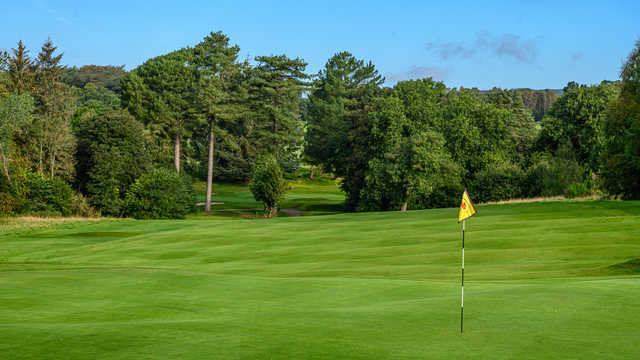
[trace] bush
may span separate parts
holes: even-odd
[[[100,210],[102,214],[120,216],[123,210],[124,197],[130,185],[150,168],[151,160],[148,143],[145,138],[143,125],[124,110],[94,111],[87,111],[86,115],[80,117],[75,127],[76,134],[78,138],[77,160],[76,165],[77,185],[82,192],[88,196],[91,204]]]
[[[169,169],[160,168],[151,171],[139,177],[131,187],[127,193],[125,200],[125,215],[140,219],[183,218],[191,210],[193,203],[193,189],[189,178]]]
[[[72,190],[66,182],[59,178],[51,179],[37,173],[20,170],[14,173],[10,182],[5,177],[1,177],[0,192],[0,214],[10,215],[19,214],[60,215],[66,216],[73,215],[92,217],[97,215],[96,211],[90,206],[86,198]]]
[[[570,184],[565,192],[565,196],[568,198],[573,198],[590,195],[591,194],[591,190],[589,186],[586,182],[578,182],[580,183],[576,183]]]
[[[5,191],[1,191],[0,194],[0,214],[3,215],[8,215],[13,214],[17,207],[16,204],[16,198],[10,193]]]
[[[266,217],[270,217],[277,215],[277,211],[279,203],[283,197],[287,187],[282,170],[274,156],[266,156],[256,161],[249,186],[252,193],[255,199],[263,203]]]
[[[27,192],[25,176],[26,176],[26,172],[23,171],[14,173],[11,180],[4,176],[0,176],[0,214],[9,215],[19,212],[23,207],[27,200]]]
[[[19,212],[24,213],[31,213],[51,215],[59,215],[68,216],[73,214],[73,199],[74,193],[72,189],[66,182],[59,178],[49,178],[37,173],[27,173],[25,177],[26,193],[26,200],[23,204]]]
[[[72,197],[71,209],[73,214],[78,216],[87,217],[96,217],[100,215],[89,203],[88,199],[79,193],[74,193]]]
[[[575,160],[558,157],[554,157],[549,154],[539,154],[534,157],[532,166],[528,169],[526,177],[526,192],[528,196],[547,196],[566,195],[569,185],[583,182],[584,170]]]
[[[478,172],[473,186],[471,190],[480,202],[505,200],[514,198],[518,198],[523,196],[522,186],[524,178],[524,172],[515,164],[505,161],[496,161],[491,163],[486,167]]]

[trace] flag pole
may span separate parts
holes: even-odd
[[[461,269],[461,302],[460,325],[460,330],[462,334],[463,332],[463,326],[464,316],[463,318],[464,310],[464,250],[465,230],[466,220],[463,220],[462,225],[462,249],[461,256],[462,254]]]

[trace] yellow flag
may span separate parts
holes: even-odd
[[[476,211],[467,191],[465,190],[462,196],[462,200],[460,206],[458,216],[458,222],[465,220],[475,215]]]

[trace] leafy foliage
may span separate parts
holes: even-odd
[[[602,173],[604,186],[612,195],[619,195],[627,199],[640,199],[640,40],[638,40],[621,71],[621,90],[619,98],[611,105],[604,127],[604,133],[607,139],[602,157]]]
[[[380,98],[374,105],[374,109],[370,115],[372,128],[371,133],[375,147],[374,157],[369,162],[365,180],[365,185],[362,190],[360,208],[364,210],[382,210],[397,209],[406,210],[408,206],[422,208],[436,203],[431,197],[433,193],[446,193],[448,188],[453,187],[460,189],[460,171],[444,147],[444,139],[440,134],[432,130],[425,129],[405,117],[402,103],[397,97]]]
[[[83,88],[90,83],[99,88],[104,88],[114,92],[118,92],[121,90],[120,83],[121,79],[126,75],[126,71],[124,70],[124,66],[115,66],[85,65],[78,68],[74,67],[66,69],[62,77],[62,81],[71,86]]]
[[[277,215],[278,206],[284,195],[287,188],[287,184],[284,178],[282,170],[276,158],[272,155],[265,155],[257,160],[254,166],[249,187],[253,195],[256,200],[263,203],[266,217],[272,217]]]
[[[128,113],[121,110],[108,110],[104,112],[93,113],[79,120],[75,133],[79,140],[76,165],[76,182],[80,190],[87,194],[90,198],[90,203],[106,215],[118,216],[122,214],[122,208],[126,191],[134,181],[151,167],[151,159],[147,140],[144,136],[143,126]]]
[[[295,171],[298,166],[298,156],[302,145],[303,135],[303,125],[300,118],[301,97],[306,85],[304,81],[308,76],[304,73],[307,64],[300,58],[292,59],[284,55],[256,57],[257,65],[250,70],[249,89],[249,97],[253,121],[251,135],[257,154],[275,154],[279,162],[289,172]]]
[[[30,149],[27,153],[33,155],[32,162],[36,165],[35,169],[40,173],[46,173],[49,177],[60,176],[69,180],[73,177],[73,155],[75,151],[75,139],[71,130],[71,121],[76,108],[75,99],[70,87],[60,81],[65,67],[61,64],[62,54],[57,54],[57,48],[49,38],[42,46],[37,58],[33,75],[35,79],[33,93],[36,105],[36,115],[32,125],[27,143]]]
[[[559,155],[555,156],[548,153],[541,153],[534,155],[531,166],[527,171],[525,183],[524,194],[531,196],[554,196],[566,194],[570,186],[574,184],[583,182],[585,171],[572,156],[568,146],[560,149]]]
[[[488,164],[476,174],[473,186],[475,199],[480,202],[504,200],[509,199],[523,197],[523,183],[525,176],[523,169],[516,164],[504,159],[496,159]]]
[[[177,171],[181,171],[182,145],[182,138],[188,137],[200,119],[196,114],[194,104],[196,77],[195,68],[188,63],[192,60],[192,52],[188,49],[182,49],[149,60],[127,75],[122,82],[122,96],[123,104],[134,116],[145,124],[156,137],[159,146],[163,146],[172,141],[174,148],[174,164]]]
[[[82,107],[100,107],[112,109],[118,109],[121,107],[120,98],[117,93],[114,92],[105,87],[99,86],[92,83],[88,83],[82,88],[76,88],[75,93],[77,100],[78,111],[82,111]]]
[[[31,172],[26,174],[24,183],[26,191],[25,196],[25,200],[18,212],[22,213],[69,216],[73,213],[74,193],[70,186],[63,180],[56,177],[52,178],[48,178],[40,174]]]
[[[87,198],[74,195],[76,212],[91,213],[91,204],[107,215],[138,214],[142,217],[183,216],[181,211],[166,210],[165,199],[136,200],[139,193],[127,200],[134,180],[143,181],[138,188],[153,181],[170,183],[168,174],[146,172],[153,167],[168,167],[172,161],[176,170],[207,180],[206,210],[211,208],[214,180],[244,183],[262,173],[260,181],[252,179],[252,187],[272,183],[259,191],[269,215],[276,211],[283,178],[293,178],[302,163],[339,179],[348,210],[399,210],[456,205],[461,190],[466,186],[479,202],[526,196],[563,195],[573,197],[603,192],[625,198],[639,198],[640,144],[639,43],[621,71],[621,82],[605,82],[592,86],[570,83],[562,90],[488,89],[447,88],[445,84],[429,78],[400,82],[392,87],[383,87],[384,80],[373,65],[345,52],[334,54],[309,84],[305,60],[284,55],[261,56],[239,61],[240,48],[221,32],[212,32],[193,47],[185,47],[150,59],[129,73],[121,66],[63,67],[62,56],[50,39],[44,43],[34,60],[21,40],[10,52],[0,51],[0,157],[3,173],[0,206],[6,213],[20,211],[27,202],[27,174],[34,172],[46,180],[62,179],[78,188]],[[159,202],[160,211],[149,204]]]
[[[557,153],[559,146],[569,145],[579,164],[593,171],[598,171],[600,155],[604,142],[603,124],[609,104],[618,96],[618,84],[606,82],[593,86],[581,85],[571,82],[564,89],[563,95],[556,101],[542,121],[542,128],[538,145],[539,150]]]
[[[3,174],[6,178],[10,178],[10,168],[12,160],[16,151],[16,136],[18,132],[31,125],[33,120],[34,104],[33,98],[27,94],[22,94],[14,93],[3,99],[0,97],[0,157],[2,161]]]
[[[361,190],[365,180],[365,173],[371,154],[367,110],[370,103],[379,93],[383,80],[372,63],[366,63],[347,52],[342,52],[333,56],[327,63],[314,84],[314,90],[310,95],[305,114],[307,126],[305,154],[310,164],[322,166],[326,172],[330,172],[342,178],[341,186],[347,196],[347,208],[353,210],[358,207]]]
[[[155,219],[174,218],[178,219],[183,218],[191,209],[193,205],[193,192],[189,178],[174,171],[163,168],[158,168],[144,174],[137,179],[127,192],[125,203],[125,215],[140,219]]]

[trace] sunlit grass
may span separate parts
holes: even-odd
[[[479,206],[479,215],[469,221],[466,245],[465,334],[459,334],[460,229],[456,222],[456,209],[439,209],[422,211],[289,217],[229,221],[216,216],[204,219],[147,221],[123,220],[64,222],[24,232],[10,233],[0,237],[0,354],[7,359],[134,359],[155,358],[192,359],[212,358],[253,359],[329,358],[334,359],[543,359],[558,358],[639,359],[636,330],[640,319],[640,280],[637,269],[640,256],[640,202],[603,201],[555,202]]]

